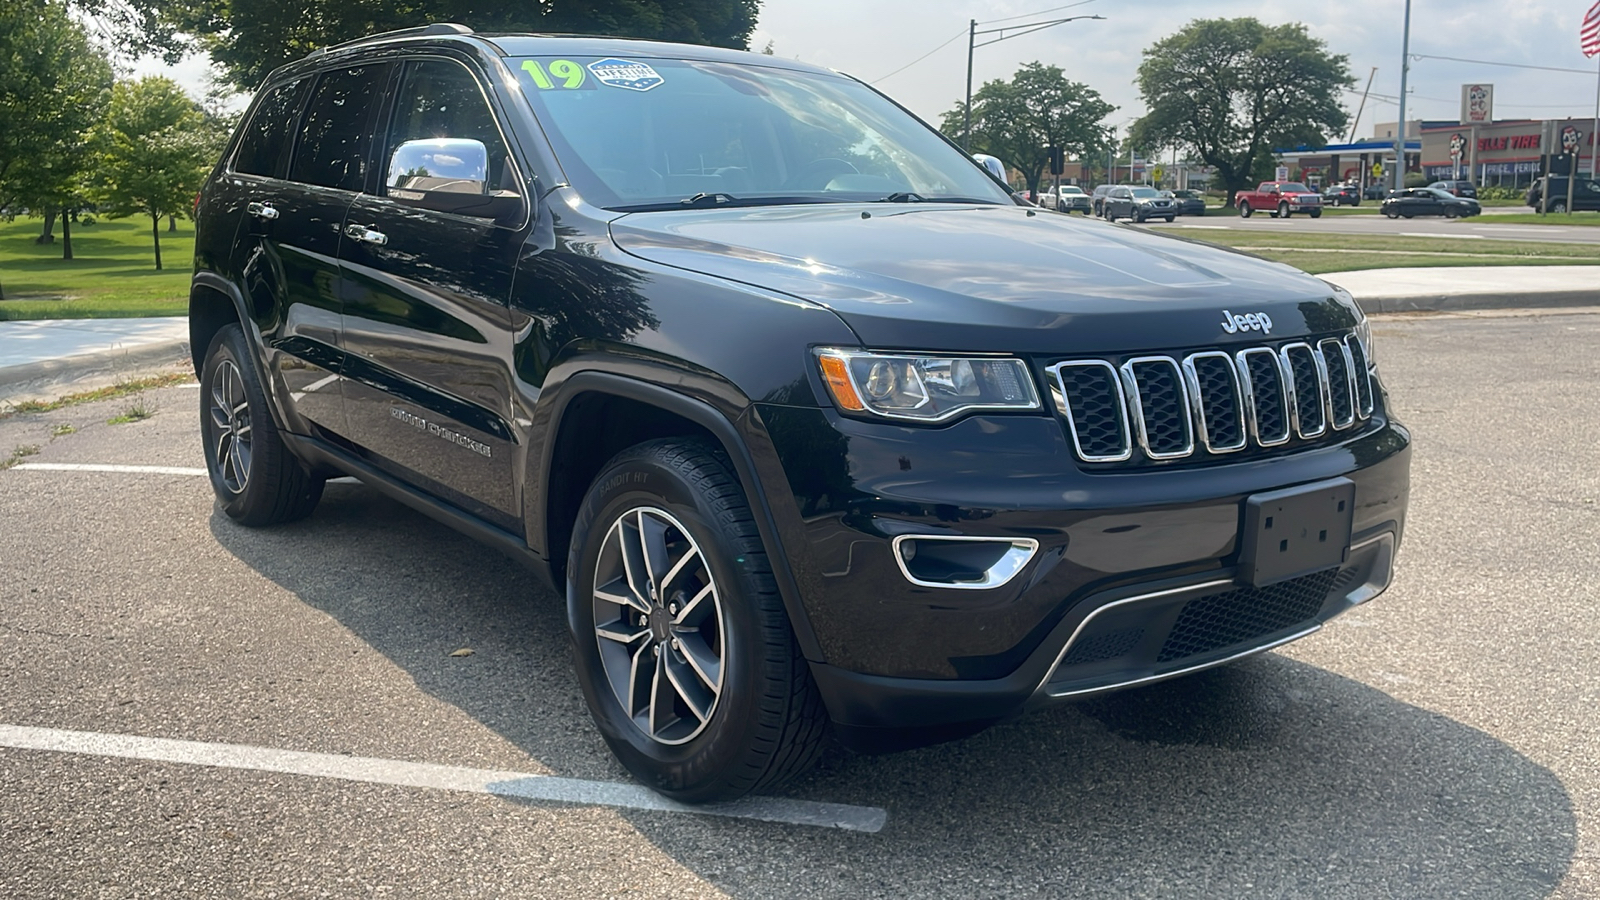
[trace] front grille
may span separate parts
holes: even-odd
[[[1298,341],[1276,347],[1254,346],[1230,354],[1217,349],[1184,354],[1141,355],[1125,359],[1075,359],[1048,366],[1057,407],[1068,425],[1078,458],[1084,462],[1142,464],[1279,447],[1297,438],[1306,442],[1352,428],[1374,414],[1374,389],[1365,350],[1353,335],[1310,343]]]
[[[1254,641],[1314,619],[1325,602],[1339,570],[1329,569],[1263,588],[1242,588],[1193,600],[1184,606],[1157,657],[1157,663],[1171,662]]]

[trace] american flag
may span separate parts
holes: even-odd
[[[1581,49],[1586,57],[1592,57],[1600,54],[1600,0],[1593,5],[1584,17],[1580,32]]]

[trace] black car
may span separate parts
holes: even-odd
[[[1472,199],[1477,199],[1476,189],[1472,182],[1464,180],[1441,180],[1428,185],[1432,189],[1442,190],[1454,196]]]
[[[1567,176],[1549,176],[1536,179],[1526,193],[1525,201],[1529,207],[1539,208],[1546,182],[1550,183],[1551,192],[1547,212],[1562,214],[1566,212],[1569,188]],[[1600,182],[1580,176],[1571,187],[1573,211],[1600,211]]]
[[[1183,189],[1163,193],[1171,195],[1175,214],[1181,216],[1206,216],[1206,206],[1204,195],[1197,191]]]
[[[1443,216],[1451,218],[1475,216],[1481,214],[1481,207],[1477,200],[1458,197],[1438,188],[1424,187],[1406,189],[1392,194],[1381,203],[1381,212],[1390,218],[1425,216]]]
[[[1360,189],[1355,184],[1341,184],[1331,186],[1324,191],[1324,201],[1326,206],[1359,206],[1362,198]]]
[[[458,25],[430,25],[322,50],[271,73],[199,196],[190,317],[206,465],[222,513],[244,526],[270,526],[311,515],[329,478],[345,474],[524,562],[564,598],[578,683],[600,735],[642,783],[686,802],[713,801],[767,788],[809,766],[830,733],[851,747],[881,750],[961,737],[1038,707],[1212,667],[1303,637],[1386,588],[1405,523],[1411,437],[1392,417],[1364,315],[1346,291],[1246,254],[1022,207],[968,155],[865,83],[779,56],[615,38],[476,34]],[[504,718],[525,715],[508,695]]]
[[[1151,218],[1161,218],[1170,223],[1177,215],[1173,199],[1152,187],[1140,185],[1112,186],[1102,202],[1102,215],[1105,219],[1114,221],[1123,218],[1131,219],[1137,223],[1142,223]]]

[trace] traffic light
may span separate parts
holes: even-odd
[[[1049,147],[1047,150],[1049,161],[1049,170],[1051,175],[1059,176],[1063,174],[1064,170],[1064,152],[1062,148],[1058,147]]]

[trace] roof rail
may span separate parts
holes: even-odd
[[[306,58],[315,58],[335,50],[396,38],[451,35],[469,35],[475,33],[470,27],[455,23],[433,23],[428,25],[396,30],[368,36],[325,47],[315,48]]]

